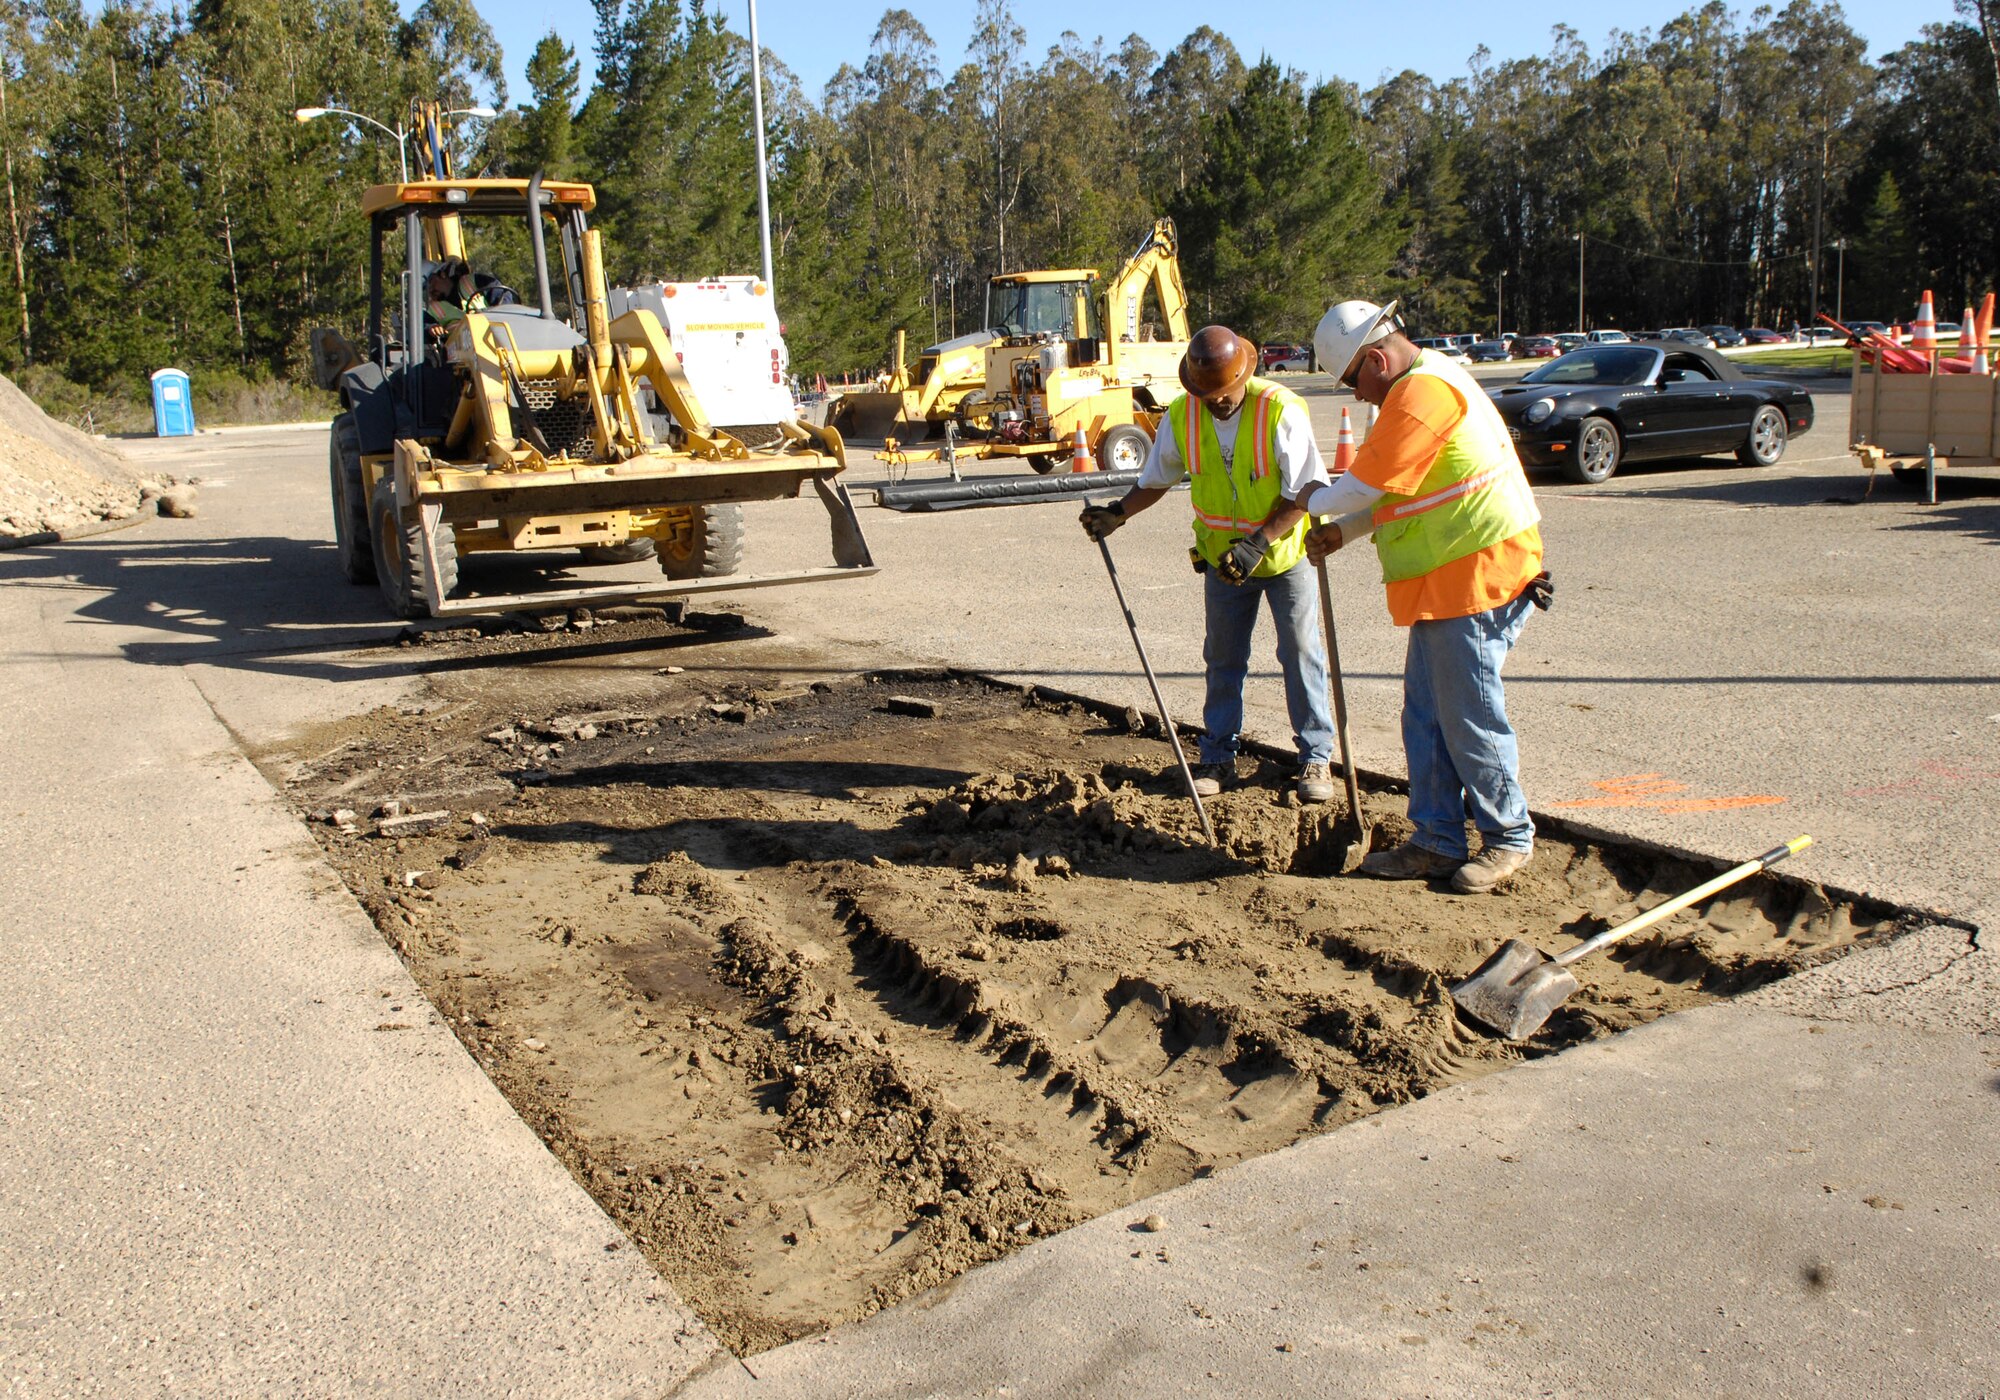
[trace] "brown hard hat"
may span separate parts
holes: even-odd
[[[1179,377],[1184,387],[1198,397],[1205,398],[1233,392],[1247,382],[1256,367],[1257,355],[1254,347],[1225,326],[1209,325],[1196,332],[1192,338],[1180,364]]]

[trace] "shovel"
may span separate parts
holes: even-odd
[[[1351,745],[1347,705],[1339,656],[1330,585],[1324,561],[1317,566],[1321,608],[1340,751],[1353,836],[1339,851],[1339,871],[1343,875],[1352,873],[1370,851],[1371,833],[1362,808]]]
[[[1193,804],[1205,837],[1211,846],[1216,845],[1216,836],[1198,790],[1177,731],[1139,635],[1135,620],[1124,594],[1107,540],[1101,537],[1097,540],[1106,569],[1160,715],[1162,726],[1170,741],[1189,796]]]
[[[1450,990],[1455,1003],[1469,1019],[1510,1041],[1522,1041],[1535,1033],[1580,986],[1568,966],[1608,945],[1654,925],[1681,910],[1811,845],[1811,836],[1800,836],[1729,870],[1623,924],[1600,933],[1552,958],[1520,940],[1510,939],[1469,976]]]

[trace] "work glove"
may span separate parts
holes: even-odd
[[[1081,512],[1080,520],[1085,533],[1092,541],[1101,541],[1125,523],[1127,518],[1121,502],[1116,501],[1104,506],[1086,505]]]
[[[1226,582],[1240,586],[1249,579],[1262,560],[1269,547],[1259,532],[1237,540],[1217,563],[1217,573]]]

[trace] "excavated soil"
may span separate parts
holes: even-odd
[[[120,455],[105,444],[49,417],[5,376],[0,376],[0,539],[69,529],[91,521],[129,518],[138,512],[142,483]]]
[[[1772,980],[1853,942],[1893,933],[1892,911],[1833,901],[1814,886],[1759,878],[1578,969],[1583,988],[1526,1047],[1507,1046],[1460,1024],[1445,988],[1508,936],[1557,947],[1707,878],[1713,866],[1549,836],[1507,897],[1460,897],[1435,887],[1332,877],[1341,806],[1297,808],[1275,766],[1211,804],[1222,849],[1204,847],[1165,742],[1121,721],[966,678],[853,682],[720,697],[663,679],[650,703],[604,714],[523,712],[524,687],[487,689],[458,672],[459,700],[387,713],[306,740],[283,769],[328,854],[471,1053],[669,1281],[736,1351],[748,1354],[877,1310],[1028,1242],[1208,1172],[1467,1078]],[[1397,794],[1364,795],[1384,843],[1406,833]],[[442,823],[424,833],[391,836],[398,806]]]

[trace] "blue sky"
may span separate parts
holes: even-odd
[[[1184,0],[1157,0],[1145,6],[1085,6],[1053,0],[1014,0],[1014,12],[1028,35],[1027,54],[1036,62],[1067,28],[1088,40],[1102,35],[1110,49],[1135,30],[1162,53],[1205,22],[1229,36],[1249,61],[1266,52],[1314,77],[1340,77],[1366,87],[1407,68],[1442,80],[1462,75],[1473,51],[1483,43],[1499,61],[1546,51],[1550,27],[1567,22],[1595,52],[1614,25],[1630,30],[1654,27],[1693,7],[1692,0],[1620,0],[1614,5],[1566,0],[1513,0],[1509,3],[1430,0],[1420,5],[1326,3],[1257,5],[1245,10]],[[876,23],[888,5],[834,5],[803,0],[762,0],[757,12],[763,46],[787,63],[815,99],[840,63],[862,63]],[[592,12],[575,3],[550,8],[544,0],[485,0],[479,5],[503,46],[513,103],[527,100],[523,68],[533,44],[552,27],[579,52],[586,89],[590,80]],[[1848,0],[1844,7],[1850,24],[1869,40],[1871,55],[1880,55],[1918,36],[1923,24],[1952,19],[1951,0]],[[918,16],[936,43],[946,73],[962,61],[975,9],[973,0],[915,0],[902,6]],[[732,29],[747,34],[747,0],[723,0],[721,10]],[[1752,6],[1738,5],[1738,14],[1747,18]]]

